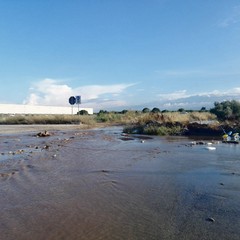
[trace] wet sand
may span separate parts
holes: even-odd
[[[202,146],[192,146],[188,144],[190,139],[179,137],[155,137],[146,139],[142,136],[122,136],[120,127],[90,130],[55,128],[47,129],[45,125],[42,129],[30,129],[30,131],[2,130],[0,134],[0,233],[0,239],[38,240],[113,239],[188,239],[211,239],[238,240],[240,235],[240,146],[224,144],[216,144],[216,151],[208,151]],[[36,132],[46,130],[53,134],[49,137],[37,138]]]
[[[5,134],[20,133],[33,132],[46,130],[49,131],[56,131],[65,130],[63,131],[70,130],[79,130],[88,128],[88,126],[84,124],[53,124],[49,125],[43,124],[23,125],[19,125],[17,124],[15,125],[0,125],[0,134]]]

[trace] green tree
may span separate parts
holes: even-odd
[[[88,111],[84,110],[80,110],[77,114],[78,115],[88,115]]]
[[[160,109],[156,107],[155,107],[150,111],[153,113],[160,113]]]
[[[129,111],[127,110],[123,110],[122,109],[121,114],[125,114]]]
[[[232,113],[234,116],[234,118],[240,120],[240,102],[239,102],[235,100],[233,100],[232,103]]]
[[[143,108],[142,113],[149,113],[150,111],[150,109],[148,108]]]
[[[106,110],[99,110],[98,114],[103,114],[108,113]]]
[[[165,109],[161,112],[164,113],[170,112],[166,109]]]
[[[182,112],[181,113],[186,111],[183,109],[185,108],[182,108],[178,109],[178,112]]]
[[[240,119],[240,102],[236,101],[237,100],[233,100],[231,101],[226,101],[219,103],[220,102],[215,102],[214,104],[214,108],[210,109],[210,112],[216,115],[219,120],[235,120],[239,121]]]
[[[202,107],[200,110],[200,112],[206,112],[206,110],[207,112],[206,107]]]

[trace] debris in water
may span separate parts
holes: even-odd
[[[206,150],[216,150],[216,147],[205,147]]]
[[[209,217],[205,220],[211,222],[215,222],[215,219],[211,217]]]
[[[51,134],[47,131],[42,132],[37,133],[37,135],[35,136],[40,137],[44,137],[51,136]]]

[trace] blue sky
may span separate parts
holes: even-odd
[[[103,109],[141,109],[145,107],[158,107],[162,109],[176,109],[180,108],[191,109],[211,106],[216,101],[221,101],[229,99],[240,99],[240,0],[80,0],[0,0],[0,103],[6,103],[67,106],[69,96],[82,95],[82,107],[92,107],[96,110]]]

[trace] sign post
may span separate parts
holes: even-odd
[[[81,104],[81,96],[76,96],[76,104],[78,104],[78,113],[79,111],[79,104]]]
[[[73,96],[72,95],[69,99],[69,102],[72,106],[72,116],[73,114],[73,106],[76,102],[76,98]]]

